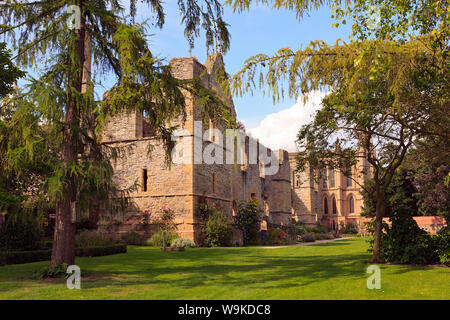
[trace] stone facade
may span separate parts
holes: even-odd
[[[244,135],[245,140],[242,163],[227,164],[198,162],[194,151],[196,122],[202,121],[201,111],[193,96],[186,92],[186,121],[178,123],[186,132],[179,138],[188,142],[190,160],[187,164],[173,163],[169,168],[165,162],[164,148],[151,137],[151,131],[142,114],[134,113],[113,117],[104,128],[103,143],[115,146],[130,146],[128,153],[114,164],[114,181],[119,189],[125,189],[134,183],[138,185],[138,190],[131,194],[133,204],[124,212],[115,214],[105,209],[101,213],[102,218],[99,223],[99,228],[119,236],[131,229],[149,236],[150,231],[140,224],[143,210],[158,214],[164,207],[175,210],[179,236],[199,240],[200,234],[197,216],[199,203],[203,197],[216,203],[231,222],[240,202],[245,201],[252,197],[258,199],[270,225],[287,226],[298,221],[310,224],[321,222],[332,224],[358,217],[361,211],[362,199],[356,185],[347,186],[345,177],[341,174],[335,173],[334,186],[324,187],[323,180],[314,181],[309,170],[298,175],[294,174],[295,155],[284,150],[274,151],[267,149],[268,155],[276,151],[276,174],[266,175],[266,167],[258,158],[251,161],[250,147],[255,145],[258,150],[265,150],[264,146],[250,137]],[[223,70],[223,61],[221,55],[215,54],[208,57],[204,66],[194,58],[175,58],[170,61],[173,75],[181,79],[189,79],[200,75],[203,86],[215,90],[228,107],[232,116],[236,115],[232,99],[221,91],[217,80],[217,70]],[[225,154],[235,148],[227,145],[224,137],[221,143],[211,130],[210,138],[200,142],[204,149],[209,147],[217,151],[222,149]],[[204,128],[224,130],[226,126],[221,122],[213,123],[210,119],[209,123],[202,123]],[[234,242],[242,242],[242,235],[237,231],[234,236]],[[332,210],[332,197],[336,199],[336,215]],[[329,201],[327,214],[324,210],[324,199]],[[355,173],[366,163],[360,163],[353,169]],[[353,198],[352,213],[348,203]],[[147,149],[151,146],[152,150],[150,156]]]

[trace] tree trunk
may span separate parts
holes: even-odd
[[[76,38],[72,48],[68,48],[70,53],[74,49],[76,58],[75,65],[70,65],[68,80],[68,89],[65,118],[65,126],[63,134],[63,144],[61,156],[66,169],[66,173],[62,195],[62,198],[57,201],[56,206],[56,219],[53,248],[52,249],[51,266],[56,266],[63,263],[71,265],[75,263],[75,235],[76,229],[75,224],[72,220],[72,209],[73,203],[76,203],[77,189],[76,183],[74,178],[67,169],[70,165],[74,165],[77,160],[78,149],[76,128],[80,125],[80,109],[78,105],[78,100],[74,99],[72,88],[80,93],[82,88],[83,67],[85,58],[85,33],[84,18],[82,13],[80,29],[74,30]],[[83,0],[79,0],[79,5],[83,13]]]
[[[370,263],[384,263],[384,261],[381,257],[380,253],[381,249],[382,224],[386,209],[386,198],[384,192],[380,192],[377,197],[376,210],[375,224],[374,229],[374,233],[373,254]]]

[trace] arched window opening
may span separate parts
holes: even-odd
[[[350,196],[349,201],[349,213],[354,213],[354,200],[353,196]]]
[[[336,187],[335,186],[335,178],[334,169],[332,166],[330,169],[330,188]]]
[[[335,216],[337,214],[337,210],[336,199],[334,196],[332,199],[332,211]]]
[[[324,199],[324,214],[327,215],[328,213],[328,202],[326,196]]]

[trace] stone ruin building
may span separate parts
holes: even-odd
[[[269,226],[287,226],[299,221],[309,225],[320,223],[335,227],[340,223],[358,222],[360,218],[362,198],[358,187],[353,180],[332,169],[326,170],[325,179],[314,180],[314,170],[306,170],[298,175],[294,173],[296,154],[281,150],[275,151],[267,149],[268,154],[277,155],[276,174],[267,175],[265,166],[257,158],[256,163],[249,161],[249,146],[254,145],[259,149],[265,147],[246,135],[244,160],[242,164],[209,164],[192,161],[188,163],[173,163],[169,169],[166,164],[163,147],[155,142],[151,135],[151,130],[143,114],[131,113],[111,118],[104,131],[103,143],[118,146],[135,145],[130,154],[118,160],[114,167],[114,180],[118,187],[124,189],[138,181],[139,188],[130,196],[133,204],[124,213],[102,212],[98,227],[118,236],[131,230],[141,233],[147,232],[140,224],[140,218],[144,210],[153,213],[159,213],[162,209],[169,208],[175,211],[179,236],[198,240],[200,228],[197,218],[199,202],[205,198],[217,204],[228,218],[231,224],[233,215],[237,212],[239,203],[252,197],[257,199],[266,215]],[[216,90],[228,107],[234,118],[236,114],[232,99],[221,92],[215,76],[217,68],[224,68],[222,57],[218,53],[208,56],[205,66],[193,58],[174,58],[170,62],[174,76],[181,79],[189,79],[202,75],[202,83],[205,87]],[[186,94],[187,119],[181,125],[187,134],[179,138],[189,141],[192,154],[194,154],[194,134],[196,121],[202,121],[200,108],[190,94]],[[352,175],[357,178],[367,161],[361,161],[352,168]],[[204,148],[210,144],[219,143],[211,130],[210,138],[201,142]],[[210,121],[204,128],[216,128],[222,131],[226,129],[223,123],[214,124]],[[242,242],[242,235],[237,230],[234,236],[234,242]],[[147,153],[148,144],[154,145],[150,158]]]

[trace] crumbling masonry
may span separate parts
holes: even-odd
[[[170,170],[166,165],[164,159],[164,149],[154,141],[151,135],[151,129],[142,114],[134,113],[112,118],[104,129],[103,142],[112,145],[134,145],[132,152],[114,165],[114,180],[118,187],[124,189],[137,181],[140,187],[132,195],[133,204],[124,213],[102,212],[98,229],[105,230],[118,236],[130,230],[145,234],[148,230],[139,223],[144,210],[153,213],[159,213],[162,209],[169,208],[175,210],[179,236],[198,240],[200,233],[197,217],[199,201],[205,198],[217,204],[228,218],[231,223],[241,201],[246,201],[251,197],[258,199],[270,225],[286,226],[299,221],[312,225],[319,222],[333,226],[350,221],[359,221],[362,203],[362,198],[356,183],[334,169],[327,170],[325,179],[313,180],[314,170],[306,170],[300,174],[294,174],[295,162],[295,154],[283,150],[267,152],[278,152],[277,174],[265,175],[264,165],[259,162],[253,164],[248,162],[248,150],[251,138],[245,137],[245,160],[243,164],[195,164],[193,160],[186,164],[172,164]],[[205,87],[216,90],[230,109],[231,115],[236,115],[232,99],[222,93],[214,72],[219,68],[223,68],[223,60],[219,54],[209,55],[204,66],[194,58],[174,58],[170,62],[175,78],[188,79],[203,75],[202,83]],[[190,148],[194,149],[194,121],[201,121],[200,109],[191,95],[186,93],[186,103],[187,117],[182,126],[188,133],[183,139],[192,138]],[[367,163],[362,160],[352,168],[352,177],[357,177]],[[243,237],[237,230],[233,240],[240,243]],[[210,141],[203,141],[203,147],[217,142],[212,135]],[[147,148],[151,143],[154,147],[150,158],[147,153]],[[222,131],[226,129],[222,123],[213,126]],[[211,124],[205,124],[205,129]],[[257,143],[258,148],[263,146]]]

